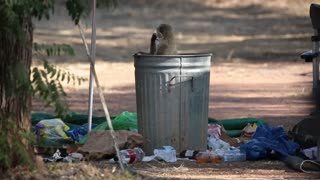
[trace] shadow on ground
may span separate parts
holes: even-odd
[[[121,0],[119,7],[111,12],[101,9],[97,11],[97,59],[102,61],[115,62],[132,62],[132,54],[139,51],[148,51],[150,36],[157,25],[161,23],[170,23],[175,27],[178,44],[178,48],[181,53],[192,52],[209,52],[214,53],[214,61],[232,61],[236,60],[254,62],[263,62],[272,61],[276,62],[299,61],[299,55],[304,51],[311,48],[310,37],[313,33],[308,15],[309,1],[296,0],[291,2],[287,0],[281,3],[275,1],[259,2],[249,0],[245,1],[201,1],[197,0],[153,1],[139,0],[135,1]],[[70,43],[76,50],[78,54],[74,57],[70,57],[51,59],[57,63],[86,61],[86,55],[78,31],[71,21],[61,2],[56,9],[55,15],[48,21],[35,22],[35,41],[50,43]],[[87,38],[90,38],[90,20],[85,21],[87,28]]]
[[[292,126],[311,112],[313,107],[312,100],[309,92],[293,93],[289,91],[292,86],[306,86],[311,83],[291,83],[282,88],[278,85],[258,84],[242,84],[241,86],[224,84],[225,85],[217,84],[210,86],[209,105],[209,117],[220,119],[250,117],[263,118],[271,125],[281,125],[287,128],[291,128]],[[110,113],[113,117],[124,111],[136,112],[135,88],[133,83],[132,85],[121,86],[112,88],[105,95]],[[87,113],[88,109],[88,90],[76,90],[68,94],[68,98],[67,100],[71,110],[76,112]],[[94,99],[94,106],[93,115],[104,115],[103,109],[98,94],[95,92]],[[33,104],[33,109],[49,112],[53,110],[49,108],[43,108],[43,104],[39,100],[35,100]]]

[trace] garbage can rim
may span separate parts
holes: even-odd
[[[187,53],[172,55],[154,55],[142,52],[138,52],[133,55],[135,57],[171,57],[169,58],[176,57],[203,57],[211,56],[214,54],[210,53]]]

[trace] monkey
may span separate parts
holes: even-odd
[[[172,55],[176,54],[176,45],[173,29],[170,25],[166,24],[160,24],[157,28],[155,33],[152,34],[150,48],[150,54],[157,55]]]

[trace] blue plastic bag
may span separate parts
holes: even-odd
[[[74,140],[78,142],[79,142],[79,141],[83,136],[87,134],[88,130],[88,123],[85,124],[79,127],[71,128],[70,130],[66,131],[66,134]],[[96,127],[98,125],[96,124],[92,124],[92,129]]]
[[[280,155],[279,159],[281,160],[285,159],[288,155],[295,155],[298,149],[299,149],[299,145],[296,143],[289,141],[286,133],[282,127],[275,127],[264,125],[259,125],[251,141],[246,144],[240,146],[241,151],[246,152],[246,156],[248,160],[254,160],[263,159],[271,155],[271,152],[276,152]]]

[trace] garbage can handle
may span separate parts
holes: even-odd
[[[178,75],[173,77],[167,82],[169,83],[168,86],[168,92],[171,92],[171,88],[170,87],[174,85],[172,82],[175,78],[180,77],[191,77],[191,90],[193,93],[193,83],[194,77],[193,76],[183,75]]]

